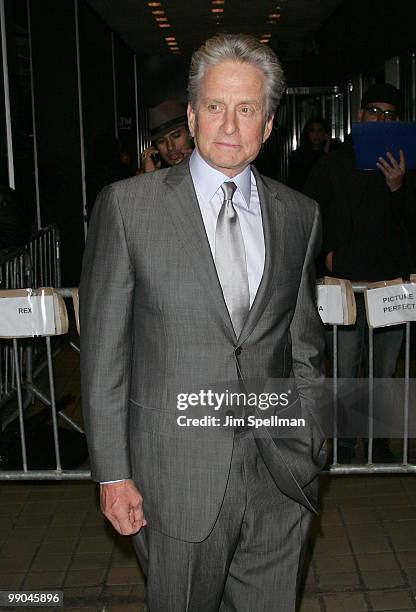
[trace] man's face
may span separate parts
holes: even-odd
[[[360,109],[359,113],[358,118],[360,122],[388,121],[398,121],[398,113],[397,109],[394,105],[387,103],[381,102],[368,103],[364,109]]]
[[[189,155],[192,149],[192,141],[187,127],[183,125],[178,127],[159,138],[154,141],[154,144],[165,163],[171,166],[175,165]]]
[[[273,123],[273,117],[266,120],[265,105],[265,77],[261,70],[250,64],[227,60],[207,69],[198,95],[197,108],[194,109],[188,104],[188,121],[191,133],[194,137],[198,151],[208,164],[231,178],[241,172],[257,155],[263,142],[269,137]]]

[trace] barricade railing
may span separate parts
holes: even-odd
[[[392,463],[375,463],[372,456],[374,415],[374,395],[375,383],[373,367],[374,355],[373,328],[368,329],[368,351],[369,357],[367,385],[368,389],[368,444],[367,461],[361,464],[340,464],[338,460],[338,423],[337,416],[339,396],[338,361],[338,324],[332,325],[332,366],[333,374],[331,383],[332,387],[333,430],[332,435],[333,451],[333,460],[326,471],[332,474],[357,474],[416,473],[416,465],[409,462],[409,448],[410,384],[410,361],[411,325],[409,321],[405,326],[405,340],[402,414],[403,418],[403,455],[400,462]],[[29,469],[27,463],[24,424],[24,413],[25,407],[22,395],[22,388],[26,388],[27,384],[21,371],[19,357],[19,343],[26,341],[12,338],[12,354],[16,379],[23,470],[0,470],[0,480],[69,480],[90,478],[90,470],[82,468],[66,470],[61,466],[57,418],[61,416],[82,433],[80,428],[58,410],[56,405],[51,338],[54,334],[39,334],[44,336],[46,344],[49,385],[49,396],[43,395],[43,401],[50,407],[53,429],[53,437],[50,443],[54,445],[56,464],[55,469]],[[72,298],[76,316],[77,310],[77,290],[69,288],[57,288],[56,293],[65,298]],[[367,289],[366,285],[352,285],[355,294],[362,294]]]
[[[340,392],[340,378],[338,374],[339,345],[338,340],[338,334],[341,326],[337,324],[332,325],[332,357],[331,361],[332,377],[332,414],[333,418],[332,449],[332,458],[326,471],[332,474],[371,474],[416,473],[416,464],[409,462],[409,441],[414,435],[414,422],[410,428],[410,420],[415,413],[415,405],[412,412],[410,401],[411,380],[410,376],[411,368],[411,321],[396,324],[404,327],[404,360],[403,377],[399,379],[394,379],[394,387],[400,397],[402,404],[399,412],[396,407],[390,406],[392,413],[392,421],[399,416],[400,423],[399,427],[392,428],[402,440],[402,449],[400,460],[393,462],[375,462],[373,455],[375,437],[374,432],[374,422],[381,416],[377,414],[377,403],[375,399],[375,391],[379,385],[384,389],[390,382],[385,378],[380,385],[374,374],[374,335],[375,329],[367,324],[368,339],[367,343],[368,363],[368,372],[364,382],[367,387],[368,404],[367,409],[367,427],[365,458],[364,462],[339,462],[340,436],[339,412]],[[353,294],[363,296],[370,286],[363,283],[352,283]],[[389,329],[396,327],[389,324]],[[393,378],[390,385],[393,387]],[[413,301],[415,296],[410,296]],[[387,426],[384,431],[389,431]]]
[[[0,252],[0,289],[12,289],[16,288],[48,286],[60,287],[61,283],[60,258],[60,241],[59,230],[56,225],[50,225],[34,233],[25,244],[15,249]]]
[[[59,287],[61,283],[60,260],[60,244],[59,231],[57,225],[51,225],[34,233],[25,244],[18,248],[0,253],[0,290],[45,286]],[[12,341],[1,341],[0,346],[0,409],[16,396],[17,388],[15,361],[11,348]],[[31,381],[33,376],[33,365],[36,360],[36,354],[33,354],[33,345],[29,341],[19,347],[19,362],[20,372],[24,374],[25,380]],[[0,417],[0,423],[5,426],[4,413]]]
[[[65,470],[62,466],[58,424],[59,417],[80,434],[84,433],[81,427],[62,410],[57,410],[52,345],[52,337],[68,333],[68,318],[66,306],[62,298],[73,298],[75,315],[77,311],[77,290],[65,289],[42,288],[38,290],[34,289],[27,289],[0,291],[1,310],[6,314],[5,319],[1,324],[1,339],[9,338],[12,344],[11,351],[14,364],[15,375],[20,448],[22,469],[0,469],[0,480],[66,480],[90,478],[90,471],[85,469]],[[50,442],[52,446],[56,465],[55,469],[30,469],[28,462],[27,442],[25,428],[25,413],[27,406],[23,397],[23,390],[27,390],[50,409],[50,417],[52,424],[52,433]],[[30,381],[26,380],[25,375],[21,368],[19,344],[31,339],[39,343],[43,338],[46,344],[48,379],[49,392],[43,392]],[[23,309],[30,312],[30,318],[20,323],[18,311]],[[10,309],[6,303],[10,301]]]

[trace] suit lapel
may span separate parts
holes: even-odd
[[[239,344],[243,343],[253,331],[263,312],[270,298],[272,292],[275,288],[283,260],[284,242],[283,238],[285,229],[286,214],[285,205],[278,195],[277,191],[271,190],[257,170],[253,167],[253,172],[255,176],[260,201],[265,247],[265,263],[262,278],[255,298],[239,339]]]
[[[187,160],[168,171],[164,180],[167,187],[167,197],[166,208],[189,260],[196,269],[203,286],[208,289],[213,304],[224,322],[234,345],[237,340],[219,282],[193,184]],[[276,285],[283,259],[285,222],[286,218],[285,205],[275,190],[271,190],[261,175],[253,168],[260,200],[265,248],[265,265],[261,281],[256,296],[237,343],[242,344],[253,331],[265,308]]]
[[[191,263],[196,269],[202,284],[208,291],[216,310],[222,318],[231,337],[232,342],[236,343],[236,337],[228,311],[223,296],[205,229],[187,160],[171,168],[166,175],[165,182],[167,189],[167,195],[166,208],[184,249]]]

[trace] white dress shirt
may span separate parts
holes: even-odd
[[[265,257],[265,248],[261,212],[260,203],[255,178],[249,165],[241,173],[231,179],[208,164],[195,149],[190,158],[189,166],[212,255],[215,262],[215,238],[217,218],[224,198],[221,186],[225,181],[233,181],[237,187],[233,197],[233,203],[238,214],[246,255],[250,302],[251,308],[263,274]]]
[[[217,218],[224,198],[221,186],[225,181],[233,181],[237,187],[233,197],[233,203],[238,214],[246,255],[250,302],[251,307],[257,292],[263,273],[265,257],[265,248],[260,203],[254,175],[249,165],[239,174],[231,179],[208,165],[195,148],[190,158],[189,166],[212,255],[215,262],[215,238]],[[100,484],[110,484],[121,480],[103,482]]]

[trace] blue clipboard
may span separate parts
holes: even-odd
[[[356,168],[362,170],[372,170],[377,169],[376,164],[380,156],[386,158],[386,152],[388,151],[394,156],[396,160],[399,160],[399,152],[401,148],[405,156],[406,168],[416,168],[416,122],[386,121],[378,122],[361,122],[352,124],[352,137],[355,151],[356,161]]]

